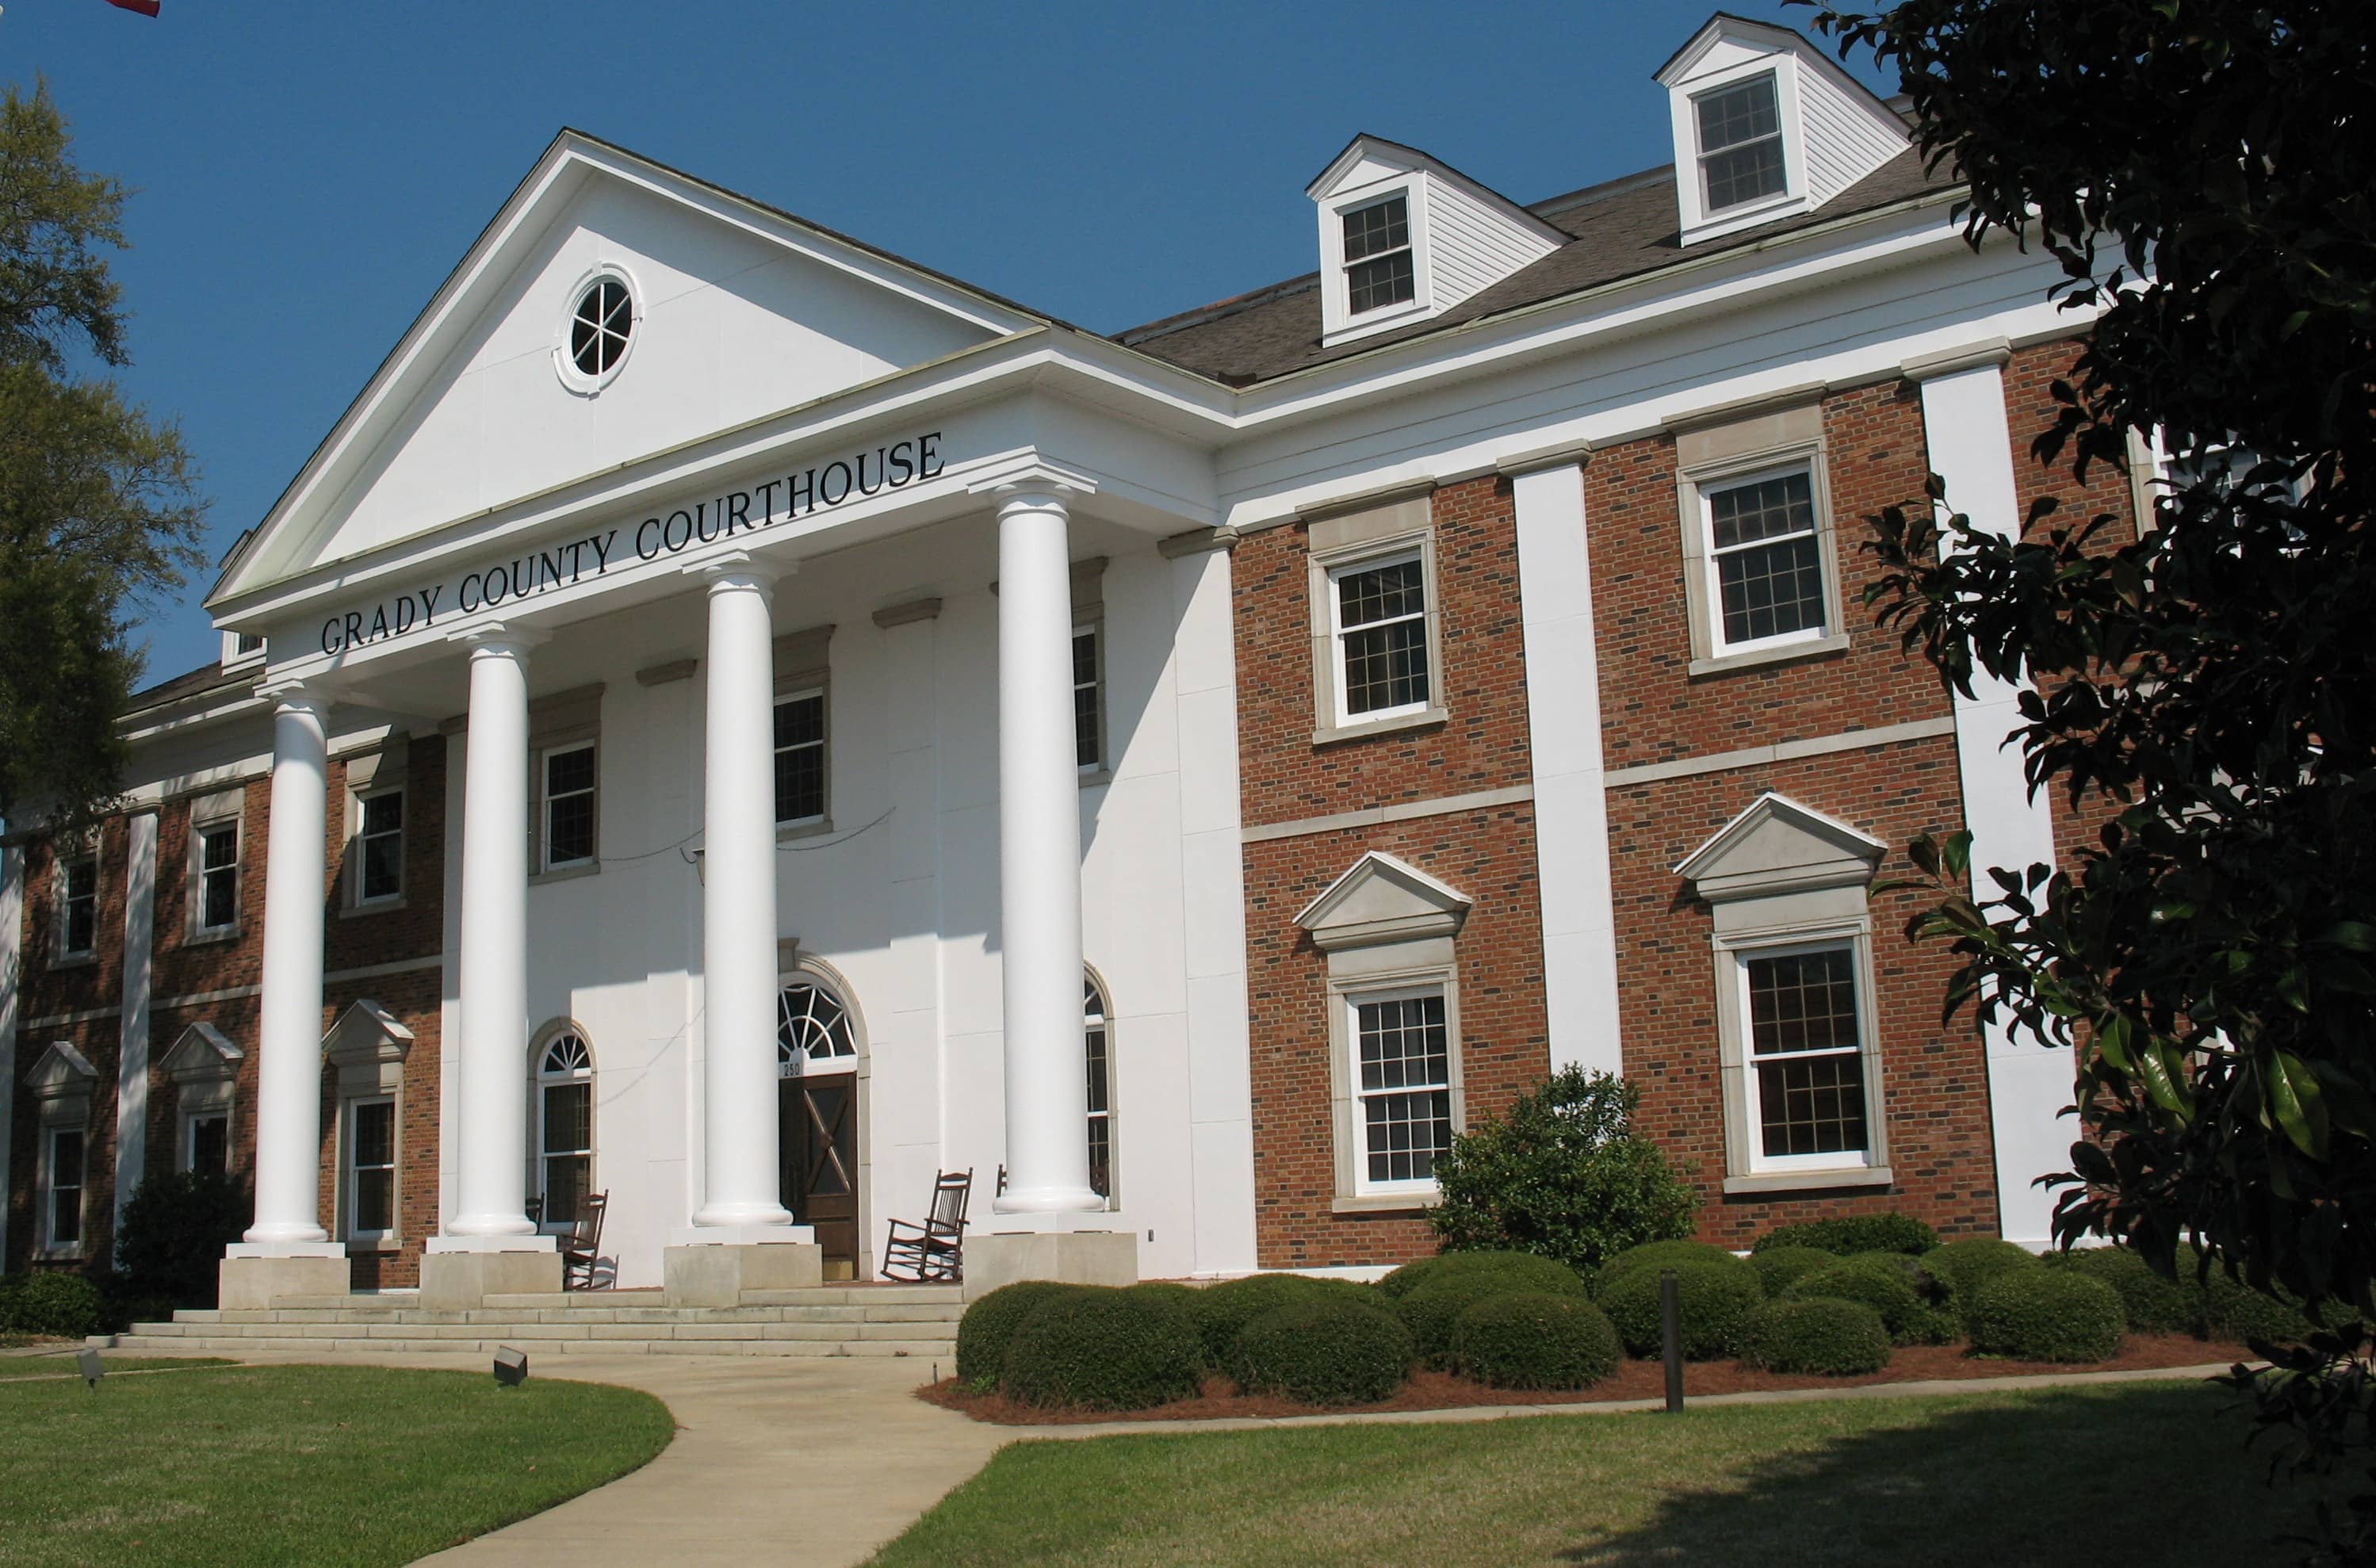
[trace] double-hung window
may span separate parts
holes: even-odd
[[[86,1177],[87,1134],[84,1128],[58,1126],[46,1129],[46,1200],[43,1207],[44,1250],[53,1254],[72,1254],[79,1252],[82,1236],[84,1191]]]
[[[595,742],[588,742],[549,748],[542,754],[542,870],[548,872],[591,865],[595,861],[597,757]]]
[[[235,819],[200,825],[193,829],[196,837],[196,912],[194,923],[197,934],[220,934],[235,929],[238,923],[241,824]]]
[[[369,904],[399,897],[403,892],[405,794],[401,787],[368,793],[358,801],[356,902]]]
[[[1356,1192],[1426,1191],[1433,1186],[1435,1159],[1449,1149],[1452,1132],[1450,1040],[1445,994],[1440,986],[1425,987],[1347,996],[1359,1138]]]
[[[219,1176],[228,1174],[230,1159],[230,1118],[228,1111],[186,1111],[183,1118],[182,1169],[189,1173]]]
[[[589,1051],[582,1037],[564,1032],[550,1042],[541,1054],[538,1078],[540,1136],[540,1190],[542,1199],[541,1218],[546,1229],[564,1229],[579,1220],[585,1200],[591,1191],[592,1130],[592,1070]]]
[[[1083,773],[1096,772],[1104,766],[1100,629],[1093,624],[1075,628],[1072,642],[1072,657],[1076,767]]]
[[[1091,1190],[1111,1202],[1114,1192],[1112,1177],[1113,1127],[1108,1007],[1095,979],[1084,977],[1084,1025],[1087,1068],[1087,1139]]]
[[[383,1239],[396,1233],[396,1166],[397,1162],[396,1102],[392,1096],[352,1099],[348,1106],[348,1154],[349,1237],[357,1240]]]
[[[1827,632],[1822,529],[1817,517],[1812,468],[1803,464],[1749,477],[1703,484],[1699,492],[1705,515],[1706,561],[1715,609],[1715,650],[1720,653],[1822,638]]]
[[[1776,77],[1770,72],[1699,96],[1693,101],[1699,142],[1699,161],[1705,209],[1711,215],[1784,193],[1788,187]]]
[[[1797,1166],[1833,1166],[1862,1158],[1869,1146],[1863,1025],[1858,992],[1856,954],[1852,943],[1837,942],[1735,954],[1750,1050],[1747,1080],[1755,1168],[1785,1170]]]
[[[821,689],[809,689],[778,697],[773,711],[774,783],[775,820],[778,826],[798,826],[822,822],[826,813],[826,693]]]
[[[1431,696],[1426,576],[1422,556],[1414,552],[1384,560],[1348,564],[1331,571],[1330,583],[1340,721],[1381,719],[1426,709]]]
[[[1416,272],[1407,195],[1400,194],[1350,209],[1342,215],[1342,236],[1348,315],[1356,315],[1412,301],[1416,294]]]
[[[96,951],[98,904],[98,857],[94,854],[87,854],[63,861],[57,872],[58,949],[60,957],[76,958],[92,956]]]

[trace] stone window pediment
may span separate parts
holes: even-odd
[[[200,1021],[190,1024],[160,1059],[159,1068],[177,1084],[188,1085],[233,1079],[245,1054],[210,1023]]]
[[[1713,904],[1843,887],[1863,887],[1871,882],[1887,848],[1881,839],[1770,790],[1763,795],[1673,869],[1693,884],[1698,896]]]
[[[1325,952],[1455,935],[1474,901],[1438,879],[1384,852],[1369,851],[1294,918],[1296,923],[1310,932],[1316,944]]]
[[[87,1103],[96,1081],[96,1070],[73,1044],[64,1041],[53,1042],[28,1072],[24,1079],[25,1087],[46,1107],[52,1103],[74,1100]]]
[[[323,1051],[326,1062],[340,1069],[368,1065],[401,1063],[414,1041],[413,1032],[374,1000],[362,998],[349,1006],[324,1038]]]

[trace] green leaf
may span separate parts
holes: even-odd
[[[2328,1139],[2328,1120],[2323,1096],[2317,1078],[2308,1064],[2291,1053],[2280,1051],[2275,1054],[2268,1075],[2269,1102],[2280,1127],[2299,1150],[2313,1158],[2324,1158]]]

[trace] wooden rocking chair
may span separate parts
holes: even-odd
[[[606,1192],[588,1194],[579,1204],[577,1216],[568,1230],[559,1233],[558,1243],[564,1269],[564,1290],[598,1289],[596,1275],[599,1259],[599,1245],[607,1200]]]
[[[882,1272],[886,1278],[901,1275],[916,1283],[958,1283],[962,1281],[962,1244],[972,1177],[971,1169],[964,1172],[940,1172],[936,1179],[929,1218],[922,1224],[891,1219]]]

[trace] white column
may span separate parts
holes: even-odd
[[[1073,711],[1068,519],[1064,501],[1051,490],[1012,493],[999,507],[999,760],[1004,1086],[1008,1186],[993,1202],[998,1213],[1070,1213],[1101,1210],[1106,1205],[1090,1187],[1087,1158],[1077,772]]]
[[[327,701],[298,687],[276,693],[273,766],[267,834],[255,1146],[255,1218],[244,1237],[254,1255],[318,1255],[329,1247],[319,1216],[321,1057],[327,843]]]
[[[149,1127],[148,1103],[154,916],[158,860],[158,814],[146,810],[130,817],[116,1104],[117,1128],[113,1210],[119,1229],[125,1205],[143,1180]]]
[[[446,1238],[514,1239],[520,1248],[551,1247],[525,1215],[527,1100],[526,902],[529,838],[527,652],[541,636],[498,625],[470,636],[458,968],[460,1023],[456,1196]]]
[[[773,654],[770,601],[774,573],[738,552],[709,566],[703,859],[706,1090],[705,1196],[694,1225],[718,1241],[771,1240],[784,1235],[792,1219],[779,1201],[777,1045],[778,935],[773,762]],[[754,1228],[774,1236],[749,1236]]]
[[[12,1171],[11,1154],[21,986],[21,947],[24,923],[23,893],[25,861],[24,850],[0,842],[0,1172]],[[7,1219],[9,1204],[0,1200],[0,1260],[7,1256]]]
[[[2069,1053],[2019,1034],[2002,1020],[1983,1025],[2002,1235],[2034,1249],[2050,1244],[2054,1193],[2032,1185],[2037,1175],[2069,1170],[2069,1150],[2078,1124],[2059,1115],[2074,1099],[2074,1064]],[[1988,868],[2024,872],[2033,863],[2052,864],[2055,855],[2050,796],[2030,793],[2019,744],[2005,744],[2021,721],[2017,704],[2023,686],[1975,673],[1972,695],[1954,698],[1955,734],[1966,824],[1970,831],[1973,897],[1985,900],[1999,896]],[[1946,512],[1964,513],[1978,526],[2011,538],[2020,528],[2014,449],[2002,384],[2002,345],[1967,355],[1906,367],[1920,383],[1929,467],[1946,482]]]

